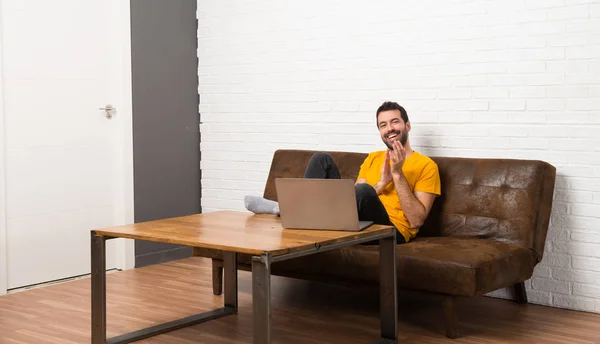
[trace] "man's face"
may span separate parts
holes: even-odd
[[[382,140],[389,149],[393,149],[392,145],[394,141],[400,141],[401,145],[405,145],[408,139],[408,131],[410,131],[410,123],[405,124],[401,117],[399,110],[390,110],[381,112],[380,111],[378,118],[378,126]]]

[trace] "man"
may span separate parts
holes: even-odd
[[[370,220],[377,224],[387,224],[394,225],[398,231],[397,243],[407,243],[416,236],[420,227],[428,216],[436,196],[441,195],[440,179],[437,164],[429,157],[412,150],[408,139],[411,126],[406,110],[396,102],[385,102],[378,109],[376,115],[377,125],[383,143],[387,146],[386,150],[370,153],[361,166],[356,183],[356,190],[357,204],[360,220]],[[332,157],[324,153],[317,153],[311,159],[305,173],[305,178],[341,178]]]
[[[355,184],[357,205],[360,220],[372,221],[377,224],[393,225],[398,230],[397,243],[406,243],[413,239],[429,214],[436,196],[441,194],[440,179],[437,164],[429,157],[412,150],[409,140],[411,126],[406,110],[396,102],[385,102],[377,109],[376,121],[383,143],[387,146],[386,150],[370,153],[362,164]],[[332,157],[326,153],[318,152],[312,156],[305,171],[304,178],[341,178],[338,169]],[[278,213],[277,203],[265,200],[253,199],[246,197],[246,208],[252,211]]]

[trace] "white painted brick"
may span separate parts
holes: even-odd
[[[449,138],[445,139],[440,139],[440,147],[457,148],[469,148],[473,147],[473,140],[471,139]]]
[[[565,7],[549,9],[547,12],[547,19],[548,21],[568,19],[577,18],[588,18],[590,15],[590,7],[586,5],[581,6]]]
[[[526,36],[516,37],[508,39],[507,46],[508,49],[523,49],[542,48],[546,46],[546,42],[543,36],[534,35],[536,36]],[[533,62],[518,62],[511,64],[507,67],[507,71],[511,73],[536,73],[545,71],[545,66],[543,61],[537,61]]]
[[[578,297],[557,295],[553,295],[552,301],[552,305],[562,308],[566,309],[577,310],[581,310],[591,312],[595,312],[595,300],[592,298]]]
[[[525,110],[526,106],[526,100],[490,100],[490,110],[497,111],[521,111]]]
[[[591,271],[579,270],[565,269],[553,268],[552,271],[552,278],[562,281],[567,281],[580,283],[587,284],[600,284],[600,273]]]
[[[553,243],[553,252],[561,253],[570,254],[574,256],[580,256],[589,257],[600,258],[600,244],[589,243],[585,243],[573,241],[574,242],[561,242]]]
[[[457,101],[453,107],[454,110],[465,111],[484,111],[488,110],[489,106],[489,102],[488,101],[478,100],[463,100],[461,101]]]
[[[473,147],[477,147],[479,149],[506,149],[510,147],[510,141],[506,139],[486,138],[477,138],[472,140],[473,144]]]
[[[459,87],[471,87],[473,88],[487,86],[487,77],[482,75],[469,75],[467,76],[457,76],[453,78],[454,80],[454,86]]]
[[[563,175],[570,177],[594,177],[593,169],[591,166],[571,165],[557,165],[556,167],[560,170]],[[580,140],[585,141],[586,140]]]
[[[551,275],[551,271],[552,271],[550,267],[539,264],[535,267],[534,272],[534,276],[539,277],[545,278],[549,278],[553,275]]]
[[[559,61],[546,61],[546,72],[551,73],[586,73],[588,69],[588,60],[561,60]]]
[[[521,99],[542,98],[546,98],[546,90],[541,87],[511,87],[509,93],[511,98]]]
[[[600,117],[597,113],[597,111],[590,111],[589,114],[588,123],[593,124],[600,124]],[[600,149],[596,149],[596,150],[600,150]]]
[[[472,113],[467,112],[463,112],[461,113],[457,113],[453,114],[447,113],[443,113],[439,115],[438,120],[441,123],[468,123],[472,121],[473,115]]]
[[[586,204],[577,203],[573,203],[571,208],[571,212],[573,215],[584,216],[592,216],[592,217],[597,215],[600,214],[600,206],[596,205]]]
[[[600,45],[588,45],[584,46],[580,46],[566,47],[566,59],[588,59],[600,57]]]
[[[550,87],[546,88],[546,96],[551,99],[558,98],[585,98],[589,96],[590,90],[588,86],[558,86],[554,87]]]
[[[573,202],[592,203],[593,199],[593,193],[584,191],[560,190],[556,190],[555,195],[556,200],[569,203]]]
[[[558,190],[563,189],[567,189],[571,188],[571,181],[576,179],[572,178],[568,179],[567,178],[566,176],[561,176],[560,174],[556,176],[555,181],[555,189]]]
[[[584,34],[574,35],[573,33],[568,35],[550,36],[546,37],[546,42],[547,46],[552,47],[557,47],[578,46],[587,45],[589,41],[588,35]]]
[[[600,109],[600,99],[567,99],[567,110],[584,111],[594,111],[592,110],[599,111]]]
[[[547,266],[554,267],[558,267],[567,268],[571,267],[571,255],[566,254],[554,253],[547,253],[549,254],[544,254],[543,261]]]
[[[553,252],[553,242],[562,242],[570,240],[570,232],[568,228],[561,227],[554,225],[548,229],[547,237],[546,242],[546,248],[549,252]]]
[[[600,298],[600,286],[581,284],[577,283],[573,285],[573,294],[583,296],[595,298]]]
[[[478,111],[473,114],[473,122],[478,123],[497,124],[495,123],[502,124],[507,123],[508,119],[509,121],[508,113],[504,112],[486,112]]]
[[[582,229],[587,230],[595,228],[595,222],[593,218],[573,216],[569,216],[569,217],[564,219],[560,219],[560,225],[570,228],[577,229]]]
[[[600,23],[600,18],[592,18],[590,19],[574,19],[566,22],[566,32],[569,33],[595,32],[593,30],[598,28],[598,26]]]
[[[547,99],[531,99],[526,101],[527,110],[538,111],[561,111],[565,109],[565,101],[562,99],[551,99],[553,100]]]
[[[533,304],[544,305],[551,305],[552,303],[552,294],[548,292],[544,291],[534,290],[527,290],[527,292],[528,302]]]
[[[547,278],[534,277],[530,280],[532,280],[532,285],[533,289],[562,294],[571,294],[571,287],[569,282],[559,281]]]
[[[528,136],[528,129],[520,126],[501,126],[492,126],[489,130],[489,134],[493,136],[500,137],[524,137]]]
[[[550,148],[555,150],[562,151],[584,151],[592,147],[596,147],[596,145],[600,145],[600,140],[582,139],[553,139],[550,145]],[[573,168],[571,169],[575,169],[579,168],[589,172],[584,175],[592,177],[591,168],[585,166]]]
[[[565,0],[527,0],[525,1],[526,5],[526,8],[529,9],[552,8],[560,7],[565,4]]]
[[[564,129],[564,127],[550,126],[536,126],[528,128],[526,136],[535,137],[542,137],[559,138],[563,137],[564,138],[569,137],[569,132]],[[525,118],[527,116],[523,113],[515,113],[514,116],[516,117],[520,115]]]
[[[588,72],[572,72],[574,73],[567,74],[565,78],[565,82],[568,84],[575,85],[579,85],[583,84],[587,85],[592,84],[596,84],[600,83],[597,76]]]
[[[570,189],[574,190],[593,191],[600,191],[600,180],[597,178],[591,179],[593,178],[571,178],[569,182],[569,185]]]
[[[595,58],[588,60],[587,61],[587,65],[588,71],[593,73],[596,72],[600,71],[600,60],[597,55]]]
[[[600,234],[592,232],[572,232],[571,237],[574,241],[578,241],[590,243],[599,243],[600,245]]]
[[[573,257],[572,260],[572,264],[573,268],[581,270],[588,270],[593,271],[600,272],[600,259],[596,258],[578,257]]]
[[[575,153],[571,154],[570,158],[570,162],[573,164],[581,164],[596,165],[600,165],[600,152],[596,153]]]
[[[568,135],[569,137],[578,138],[588,138],[597,139],[598,137],[598,128],[594,126],[578,126],[576,127],[569,128],[567,129]]]
[[[588,118],[587,114],[583,113],[569,112],[568,114],[563,112],[561,113],[548,113],[547,118],[547,122],[551,124],[564,124],[583,123],[588,123]]]
[[[514,149],[547,149],[549,145],[549,140],[545,139],[522,138],[510,138],[510,147]]]
[[[472,96],[477,99],[504,99],[509,97],[509,87],[486,87],[484,88],[478,88],[472,90]],[[600,86],[597,91],[600,93]]]
[[[498,86],[511,86],[528,85],[527,76],[523,75],[515,74],[492,74],[488,76],[488,81],[491,85]],[[557,76],[556,83],[560,84],[565,77]],[[537,78],[549,78],[542,75],[538,75]]]
[[[360,106],[356,103],[331,103],[331,112],[354,112],[358,111],[359,107]]]
[[[597,1],[590,0],[590,3],[594,3],[589,7],[589,16],[592,17],[600,17],[600,3],[595,2]]]
[[[545,86],[560,85],[564,84],[565,76],[560,74],[534,74],[525,76],[526,83],[532,86]]]
[[[438,95],[438,99],[466,99],[471,98],[471,91],[468,89],[450,89],[446,90],[440,91]]]

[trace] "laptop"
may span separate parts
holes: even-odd
[[[371,225],[374,221],[359,221],[355,193],[354,181],[350,179],[316,179],[294,178],[275,178],[275,184],[281,219],[283,228],[294,229],[334,230],[347,231],[360,231]]]

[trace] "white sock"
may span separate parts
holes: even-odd
[[[273,200],[268,200],[262,197],[248,195],[244,197],[244,201],[246,209],[254,213],[259,214],[270,214],[279,215],[279,211],[280,213],[278,202],[272,201]]]

